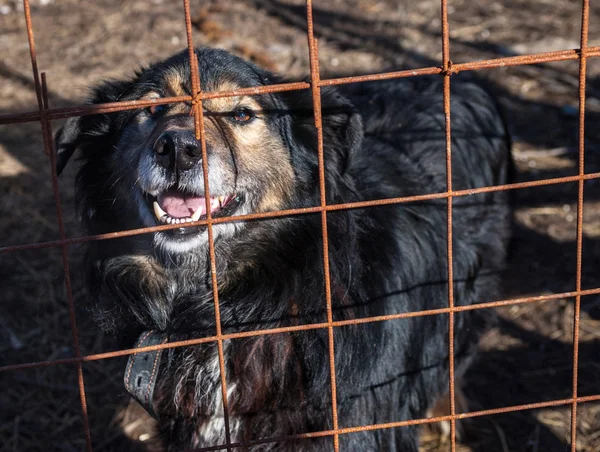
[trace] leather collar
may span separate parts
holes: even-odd
[[[126,368],[124,379],[125,388],[150,415],[156,419],[159,419],[154,409],[153,398],[154,391],[158,377],[163,349],[158,350],[146,351],[130,355]],[[153,331],[144,331],[139,337],[135,344],[134,348],[138,348],[167,343],[168,338],[167,333]]]

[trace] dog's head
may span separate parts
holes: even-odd
[[[196,139],[191,104],[183,102],[117,113],[86,116],[69,120],[56,137],[57,168],[60,172],[76,149],[80,148],[83,162],[77,182],[85,221],[91,233],[175,223],[181,227],[153,234],[153,246],[169,253],[182,253],[196,249],[206,243],[206,226],[184,227],[188,223],[205,218],[207,209],[201,141]],[[269,211],[318,204],[317,147],[310,91],[303,91],[210,99],[202,101],[210,199],[209,206],[212,218]],[[188,52],[184,52],[140,71],[132,80],[107,82],[95,88],[91,103],[99,103],[192,95]],[[330,88],[322,93],[328,198],[335,197],[335,186],[344,172],[353,149],[361,143],[362,123],[347,100]],[[220,50],[203,49],[196,51],[203,92],[229,91],[241,88],[257,87],[280,82],[278,78],[243,60]],[[241,221],[215,225],[215,240],[228,240],[246,227]]]

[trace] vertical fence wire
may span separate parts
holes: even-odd
[[[587,66],[587,53],[589,18],[589,0],[582,0],[582,7],[581,33],[580,42],[579,69],[579,134],[578,173],[581,177],[585,173],[585,101]],[[575,298],[573,326],[573,369],[572,392],[573,402],[571,408],[571,452],[576,452],[577,446],[577,412],[578,380],[579,352],[579,336],[581,301],[581,297],[579,293]],[[579,180],[578,185],[577,212],[576,261],[576,291],[580,291],[582,287],[582,263],[583,241],[584,180]]]
[[[193,93],[192,110],[195,120],[195,137],[200,140],[201,145],[205,203],[206,207],[206,215],[211,277],[215,315],[217,346],[220,374],[220,384],[222,398],[226,445],[227,451],[231,451],[231,440],[227,391],[226,372],[223,343],[219,299],[214,240],[209,182],[207,150],[204,129],[204,125],[201,84],[197,58],[193,43],[190,5],[189,0],[184,0],[185,20],[188,49]]]
[[[311,89],[313,104],[314,122],[317,133],[320,204],[323,209],[327,204],[325,177],[324,146],[323,140],[322,117],[319,62],[318,43],[314,36],[314,30],[312,0],[306,0],[307,32],[310,66]],[[330,377],[332,420],[333,430],[337,432],[338,428],[337,394],[336,381],[334,339],[331,288],[327,218],[327,210],[322,210],[321,215],[323,250],[323,269],[328,330],[328,342]],[[336,432],[333,437],[334,452],[339,452],[339,436]]]
[[[453,229],[452,161],[451,122],[450,99],[450,86],[451,68],[448,14],[447,0],[441,0],[442,53],[443,99],[443,108],[445,120],[446,169],[447,211],[447,268],[448,290],[448,303],[450,309],[454,308],[453,253]],[[448,315],[448,346],[449,356],[448,360],[449,388],[448,392],[451,420],[451,451],[456,452],[456,421],[455,394],[454,329],[454,312],[450,311]]]
[[[42,73],[41,83],[37,62],[37,56],[29,0],[23,0],[24,13],[25,17],[31,63],[33,74],[36,94],[40,116],[40,121],[42,132],[44,151],[49,158],[52,184],[59,235],[61,240],[66,240],[66,235],[63,218],[62,207],[56,170],[56,156],[54,152],[51,124],[47,114],[49,106],[47,86],[45,73]],[[76,358],[81,358],[81,354],[75,309],[75,303],[71,284],[68,251],[68,245],[62,245],[61,249],[66,296],[67,297],[73,350]],[[92,446],[84,379],[82,361],[75,362],[84,434],[87,452],[92,452]]]

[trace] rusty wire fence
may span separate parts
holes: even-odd
[[[44,150],[54,170],[56,162],[50,123],[56,119],[121,111],[179,102],[191,103],[195,121],[196,137],[201,143],[208,218],[190,224],[207,226],[217,333],[212,336],[132,349],[85,355],[81,353],[71,284],[68,251],[70,245],[173,229],[178,225],[166,225],[81,237],[66,237],[56,171],[51,171],[59,236],[59,240],[0,247],[0,254],[33,249],[56,247],[61,248],[73,346],[76,357],[1,366],[0,372],[48,366],[72,364],[76,366],[86,447],[89,452],[93,450],[87,406],[85,384],[82,368],[84,362],[106,359],[154,350],[210,343],[217,343],[226,436],[226,444],[196,449],[200,451],[232,450],[265,443],[331,436],[333,450],[340,451],[339,436],[352,433],[448,421],[451,426],[451,451],[456,451],[456,421],[460,419],[550,407],[571,406],[571,451],[576,452],[578,403],[600,401],[600,394],[578,397],[579,328],[581,296],[600,294],[600,287],[582,291],[582,254],[584,181],[600,178],[600,173],[584,173],[584,138],[586,78],[587,59],[600,56],[600,47],[588,47],[589,0],[582,0],[580,45],[578,49],[533,54],[456,64],[450,61],[448,11],[448,0],[441,0],[441,24],[442,66],[350,77],[327,79],[320,79],[318,45],[313,29],[312,0],[306,0],[307,35],[310,63],[310,82],[288,83],[220,92],[202,92],[192,37],[192,25],[189,0],[183,0],[188,50],[191,63],[191,79],[194,96],[181,96],[149,101],[130,101],[59,108],[50,108],[45,74],[38,71],[29,0],[23,0],[30,54],[38,105],[38,111],[0,115],[0,125],[39,121],[42,129]],[[456,191],[452,187],[450,111],[450,87],[452,74],[464,71],[562,61],[579,60],[579,153],[577,175]],[[443,104],[445,119],[447,190],[441,193],[331,205],[326,204],[320,87],[415,76],[438,75],[443,76]],[[578,181],[576,257],[576,278],[574,291],[539,296],[511,299],[466,306],[455,306],[453,288],[452,222],[452,198],[474,194],[567,183]],[[291,90],[310,90],[313,98],[314,120],[318,136],[320,205],[315,207],[218,218],[212,218],[209,206],[210,201],[202,102],[207,99],[278,92]],[[340,321],[333,321],[328,251],[327,214],[332,211],[447,198],[447,229],[448,307],[439,309]],[[454,366],[454,313],[463,311],[562,299],[574,297],[572,384],[572,394],[570,398],[463,413],[456,413]],[[319,212],[322,220],[323,256],[327,321],[320,323],[224,334],[221,327],[213,234],[213,224],[308,214]],[[445,416],[343,428],[339,428],[336,394],[336,376],[334,358],[334,328],[342,326],[447,313],[449,329],[449,388],[450,414]],[[228,417],[227,385],[223,341],[232,339],[327,328],[328,333],[332,415],[332,429],[289,436],[236,443],[231,441]]]

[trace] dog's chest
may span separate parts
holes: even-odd
[[[221,380],[221,372],[217,347],[213,346],[207,360],[201,365],[196,368],[193,397],[201,410],[208,414],[200,417],[193,439],[194,447],[225,444],[227,442],[225,412],[223,401],[223,388]],[[237,437],[241,427],[241,420],[229,412],[227,417],[229,433],[229,442],[239,441]],[[226,381],[226,389],[228,405],[230,406],[236,394],[236,381],[228,375]],[[223,343],[224,355],[229,347]]]

